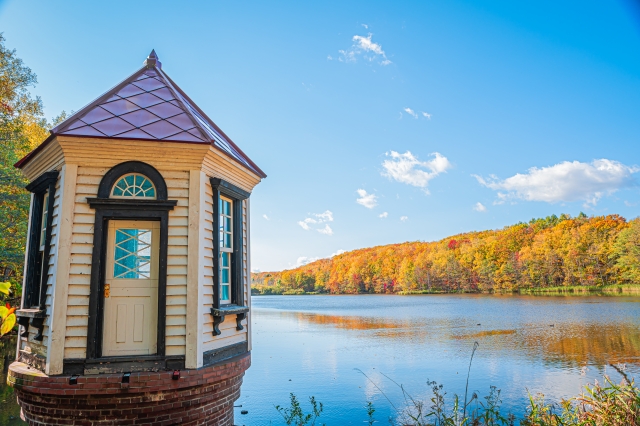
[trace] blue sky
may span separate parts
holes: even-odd
[[[42,98],[48,118],[83,106],[137,69],[152,48],[156,49],[165,70],[216,123],[269,175],[252,193],[252,268],[264,271],[286,268],[345,250],[406,241],[435,240],[460,232],[495,228],[552,214],[621,214],[628,218],[637,217],[640,206],[640,9],[632,2],[472,1],[358,2],[163,2],[157,1],[45,2],[0,0],[0,26],[7,43],[38,75],[39,84],[32,91]]]

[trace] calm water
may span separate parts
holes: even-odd
[[[463,394],[470,354],[475,341],[480,343],[471,369],[470,389],[485,396],[492,384],[501,389],[505,410],[521,415],[526,404],[527,390],[533,394],[543,393],[553,401],[579,393],[582,386],[609,373],[616,381],[620,378],[607,364],[624,363],[631,376],[640,377],[640,297],[550,297],[450,295],[410,296],[262,296],[253,298],[253,337],[252,366],[247,372],[236,412],[236,425],[252,426],[284,424],[274,408],[275,404],[287,406],[292,391],[301,399],[304,409],[310,408],[306,398],[312,395],[325,404],[325,411],[320,419],[328,425],[362,425],[366,418],[365,401],[374,401],[377,419],[383,424],[392,413],[389,403],[366,377],[355,369],[360,369],[396,404],[402,403],[401,391],[390,379],[404,386],[415,398],[429,398],[427,379],[443,383],[450,396],[454,393]],[[0,425],[22,424],[12,390],[6,386],[6,368],[15,355],[15,339],[0,339],[0,362],[3,366],[0,389]],[[249,414],[241,415],[239,410],[248,410]]]
[[[607,363],[624,363],[631,376],[640,376],[640,297],[554,297],[447,295],[413,296],[262,296],[253,298],[253,338],[252,365],[245,377],[236,417],[237,425],[284,425],[274,408],[275,404],[288,406],[289,393],[294,392],[308,409],[307,398],[312,395],[325,404],[325,411],[320,419],[330,425],[362,425],[366,418],[365,403],[372,400],[377,410],[376,417],[383,425],[392,413],[390,405],[373,383],[395,403],[401,404],[401,391],[390,379],[404,386],[412,396],[425,399],[429,397],[427,379],[443,383],[450,396],[456,393],[463,394],[469,360],[474,342],[480,343],[472,364],[469,388],[485,396],[492,384],[502,389],[503,408],[521,416],[526,405],[527,393],[544,393],[551,401],[576,395],[584,385],[602,377],[606,373],[617,381],[619,376]],[[240,409],[248,410],[249,414],[241,416]],[[356,370],[361,369],[372,381]]]

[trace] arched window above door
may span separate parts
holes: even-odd
[[[165,181],[162,176],[155,168],[148,164],[137,161],[128,161],[115,166],[105,173],[100,183],[98,190],[98,199],[118,199],[125,203],[127,199],[134,203],[134,199],[165,201],[167,200],[167,187]]]
[[[156,199],[156,191],[155,187],[149,178],[142,174],[136,173],[130,173],[121,177],[115,184],[112,189],[110,194],[112,198],[139,198]]]

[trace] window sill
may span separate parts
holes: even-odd
[[[45,318],[46,316],[46,310],[41,309],[37,308],[33,308],[31,309],[19,309],[15,311],[15,313],[16,317],[39,318]]]
[[[249,311],[249,308],[245,306],[230,305],[226,305],[219,308],[211,308],[211,314],[214,320],[213,335],[216,336],[221,334],[219,326],[225,319],[225,315],[236,315],[236,330],[240,331],[244,329],[242,322],[246,317],[246,315]]]

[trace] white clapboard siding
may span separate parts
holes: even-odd
[[[220,348],[247,340],[247,333],[246,320],[243,321],[244,329],[240,331],[236,330],[236,315],[231,315],[227,316],[224,322],[219,325],[221,334],[217,336],[213,336],[213,318],[210,312],[213,302],[213,269],[214,265],[213,252],[214,239],[213,234],[213,191],[209,182],[207,180],[205,189],[204,222],[204,227],[205,243],[203,249],[205,260],[204,276],[201,285],[204,285],[202,302],[203,306],[203,325],[202,348],[203,352]],[[243,268],[245,295],[245,301],[247,296],[246,287],[246,205],[247,203],[243,202],[243,228],[241,231],[243,234],[243,244],[245,248],[245,256],[243,259]]]
[[[250,192],[256,184],[260,182],[260,178],[246,168],[239,165],[217,150],[212,147],[204,158],[202,169],[208,176],[223,179],[237,186],[246,191]]]
[[[167,185],[169,199],[177,200],[177,205],[169,214],[168,239],[166,317],[166,355],[184,355],[186,351],[186,333],[189,209],[190,170],[201,170],[209,177],[221,178],[249,192],[262,179],[250,169],[233,161],[218,150],[206,144],[191,144],[152,141],[103,139],[59,136],[39,152],[22,170],[31,181],[49,170],[61,167],[64,163],[77,165],[71,232],[69,259],[54,259],[58,242],[55,228],[52,240],[52,257],[48,260],[52,266],[61,261],[69,261],[69,276],[67,282],[66,320],[64,338],[64,359],[86,357],[88,313],[95,213],[88,205],[87,198],[96,197],[99,185],[105,173],[117,164],[127,161],[140,161],[150,164],[160,172]],[[203,208],[205,218],[199,230],[204,236],[198,246],[203,264],[198,281],[203,290],[199,302],[203,308],[201,350],[205,351],[248,340],[245,319],[245,330],[236,331],[235,316],[229,316],[220,327],[222,335],[213,337],[213,319],[209,313],[213,302],[213,264],[212,252],[214,241],[212,222],[213,208],[211,187],[207,178],[205,190],[207,195]],[[249,275],[247,238],[248,220],[247,203],[243,202],[242,232],[244,249],[243,274],[245,301],[250,297],[248,286]],[[47,293],[47,309],[50,310],[54,281],[55,268],[51,268]],[[29,344],[35,352],[45,354],[46,348],[36,342],[27,342],[23,340],[23,344]],[[59,223],[60,200],[56,198],[53,227]],[[50,322],[47,318],[44,333],[48,337]],[[36,331],[31,329],[31,340]]]
[[[85,166],[110,168],[122,162],[135,160],[145,162],[154,166],[162,173],[165,179],[171,178],[166,171],[186,171],[200,168],[204,156],[209,149],[207,144],[190,144],[175,142],[166,142],[116,139],[102,139],[79,137],[70,137],[58,136],[57,139],[64,153],[66,162]]]
[[[76,188],[70,266],[65,348],[65,358],[85,358],[90,286],[91,266],[95,213],[89,206],[86,199],[97,196],[98,186],[105,173],[114,165],[111,157],[107,165],[101,165],[95,158],[90,162],[91,166],[79,166]],[[185,351],[184,337],[186,333],[186,289],[188,226],[188,197],[189,171],[164,170],[165,164],[160,164],[146,161],[156,167],[163,176],[167,185],[169,198],[177,201],[177,206],[169,213],[167,275],[166,355],[183,355]]]
[[[59,170],[64,162],[63,150],[57,141],[52,141],[40,151],[37,156],[36,156],[23,167],[22,171],[29,181],[33,181],[47,171],[55,170]]]
[[[29,331],[28,342],[23,339],[21,347],[29,346],[33,352],[46,357],[47,353],[47,349],[46,345],[49,340],[51,322],[52,306],[52,294],[54,293],[55,279],[55,274],[57,262],[57,252],[61,202],[61,194],[62,192],[60,184],[62,176],[60,175],[57,180],[55,189],[53,215],[51,225],[51,237],[50,252],[48,262],[49,266],[48,271],[46,295],[46,316],[44,324],[43,334],[44,338],[41,342],[33,339],[39,331],[33,327],[29,327]]]
[[[69,272],[64,358],[84,358],[86,354],[86,341],[88,322],[88,311],[90,288],[91,264],[93,247],[94,219],[95,221],[94,210],[90,208],[86,201],[87,197],[96,197],[99,183],[109,167],[95,167],[79,166],[77,174],[74,213],[73,217]]]
[[[189,172],[185,171],[165,173],[160,169],[167,185],[169,199],[178,201],[177,205],[169,214],[169,227],[168,232],[170,239],[168,247],[167,270],[167,293],[166,334],[166,355],[184,355],[186,351],[186,322],[187,268],[189,199]]]
[[[200,284],[203,288],[202,295],[203,314],[202,318],[203,324],[203,348],[203,352],[207,350],[206,347],[214,338],[212,334],[213,326],[213,319],[210,313],[213,303],[213,269],[214,265],[213,252],[214,243],[213,236],[213,191],[209,181],[207,178],[205,185],[204,219],[203,223],[204,229],[200,232],[204,232],[204,245],[201,249],[204,257],[204,277],[201,277]]]

